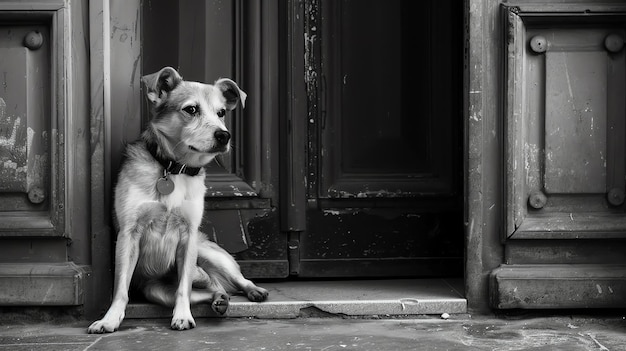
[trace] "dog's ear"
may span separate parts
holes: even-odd
[[[157,105],[162,101],[163,97],[162,95],[171,92],[182,80],[182,78],[178,72],[171,67],[165,67],[158,72],[143,76],[142,80],[147,98],[152,104]]]
[[[242,101],[241,102],[242,107],[245,107],[245,102],[247,95],[244,91],[241,90],[235,82],[229,79],[225,78],[221,78],[216,81],[215,85],[222,93],[226,100],[226,108],[229,110],[233,110],[237,105],[238,101]]]

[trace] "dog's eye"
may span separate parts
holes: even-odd
[[[221,109],[218,111],[217,112],[218,117],[222,117],[224,116],[226,112],[225,109]]]
[[[195,115],[197,114],[199,110],[198,106],[192,105],[190,106],[186,106],[188,107],[183,108],[183,112],[184,111],[191,115]]]

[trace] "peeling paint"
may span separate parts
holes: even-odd
[[[27,134],[26,127],[22,121],[22,117],[9,115],[6,114],[6,101],[0,97],[0,191],[21,192],[26,192],[28,189],[27,178],[28,164],[27,143],[28,139]]]
[[[526,172],[526,181],[529,187],[533,189],[538,189],[542,187],[541,180],[541,176],[540,172],[538,168],[539,163],[539,159],[541,152],[539,146],[533,143],[524,143],[524,151],[525,155],[524,160],[524,165]],[[551,157],[548,152],[545,157]]]
[[[329,196],[333,198],[386,198],[409,197],[414,197],[420,195],[413,192],[409,192],[398,189],[396,190],[380,189],[382,190],[371,190],[365,189],[365,190],[354,193],[347,191],[330,188],[328,191]]]
[[[0,132],[5,135],[0,135],[0,147],[15,147],[16,143],[17,132],[20,128],[21,121],[20,117],[15,118],[11,127],[7,126],[12,123],[11,117],[8,117],[4,123],[2,123]],[[4,128],[9,127],[8,130]]]

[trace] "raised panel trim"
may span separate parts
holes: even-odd
[[[517,1],[512,1],[505,4],[501,4],[502,8],[517,14],[527,20],[539,19],[544,22],[546,18],[559,18],[566,17],[571,18],[576,16],[593,17],[595,16],[612,17],[622,16],[626,14],[626,5],[616,2],[612,3],[608,2],[600,3],[583,2],[577,3],[568,2],[564,3],[550,3],[546,2],[542,3],[523,2]]]
[[[257,197],[258,193],[246,182],[233,174],[227,173],[214,174],[208,173],[205,181],[205,185],[207,189],[206,196],[207,200],[214,198],[228,197],[229,198]]]
[[[52,0],[48,1],[34,0],[16,0],[14,1],[3,1],[0,5],[0,11],[31,11],[35,10],[42,11],[55,11],[65,7],[66,0]]]
[[[71,27],[68,1],[52,1],[48,2],[34,1],[13,1],[0,3],[0,19],[15,21],[19,23],[26,23],[30,20],[47,22],[50,27],[50,70],[51,74],[50,95],[51,100],[50,113],[50,162],[51,172],[50,181],[49,208],[39,213],[25,211],[21,214],[7,213],[1,217],[3,223],[0,227],[0,236],[71,236],[71,222],[67,208],[73,207],[71,194],[75,191],[73,179],[78,176],[74,170],[75,165],[72,157],[66,158],[66,148],[75,148],[74,135],[65,132],[72,129],[72,85],[71,69],[72,65],[71,40]],[[34,220],[26,224],[25,219],[30,214]]]
[[[582,213],[568,213],[552,214],[548,217],[527,217],[517,229],[513,237],[517,239],[585,239],[600,238],[604,239],[615,238],[626,238],[626,217],[622,214],[610,214]]]
[[[39,215],[31,216],[32,212],[28,213],[23,213],[11,215],[12,214],[3,215],[0,224],[0,236],[4,237],[7,236],[26,236],[30,235],[47,236],[52,236],[56,235],[55,231],[55,227],[49,216]]]
[[[530,190],[537,188],[528,184],[528,172],[537,172],[537,179],[541,179],[541,169],[529,169],[525,162],[530,147],[541,147],[537,145],[526,145],[527,136],[532,132],[526,124],[525,117],[531,107],[526,100],[526,90],[524,52],[530,38],[526,34],[526,26],[540,24],[585,25],[591,23],[597,25],[624,23],[626,19],[626,5],[618,4],[589,5],[580,3],[576,4],[546,4],[509,3],[501,4],[502,36],[504,41],[503,60],[503,90],[502,95],[504,120],[503,129],[505,140],[505,160],[504,185],[506,193],[505,204],[504,238],[515,239],[551,239],[604,238],[626,238],[626,223],[623,219],[623,211],[619,208],[608,209],[601,212],[555,212],[541,214],[540,210],[528,210]],[[624,166],[623,160],[607,165],[612,173],[606,175],[607,191],[623,171],[614,169]],[[607,112],[607,130],[623,127],[623,123]],[[606,83],[608,88],[621,88],[623,84],[613,83],[614,79]],[[590,194],[594,199],[589,198],[593,203],[597,202],[594,194]],[[610,98],[608,104],[616,104]],[[607,146],[613,141],[607,139]],[[620,158],[613,154],[612,159]],[[616,144],[620,150],[625,149]]]
[[[451,191],[450,182],[446,179],[434,178],[423,178],[418,181],[414,179],[411,181],[389,180],[379,177],[380,178],[349,177],[345,176],[337,180],[327,189],[327,197],[332,199],[355,198],[395,198],[404,197],[408,198],[426,196],[441,196]]]

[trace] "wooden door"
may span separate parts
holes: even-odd
[[[463,240],[461,175],[462,119],[462,2],[434,1],[371,1],[310,1],[304,9],[303,24],[295,20],[291,30],[304,30],[304,52],[299,51],[296,42],[291,50],[295,60],[304,55],[304,84],[301,88],[306,90],[307,104],[304,108],[298,100],[292,103],[291,132],[292,155],[290,198],[300,199],[286,214],[290,232],[291,273],[302,277],[439,276],[462,275]],[[292,89],[298,89],[299,74],[292,72]],[[293,145],[302,146],[303,155]]]
[[[221,76],[232,77],[249,96],[245,108],[228,117],[234,141],[233,152],[208,168],[206,208],[202,230],[236,256],[247,277],[424,276],[462,275],[463,247],[462,200],[462,5],[452,1],[431,1],[417,5],[409,1],[287,1],[249,2],[232,0],[214,4],[203,1],[180,2],[154,1],[143,6],[144,34],[143,46],[143,71],[150,74],[165,65],[176,66],[186,79],[210,82]],[[166,22],[173,24],[161,33],[160,24]]]

